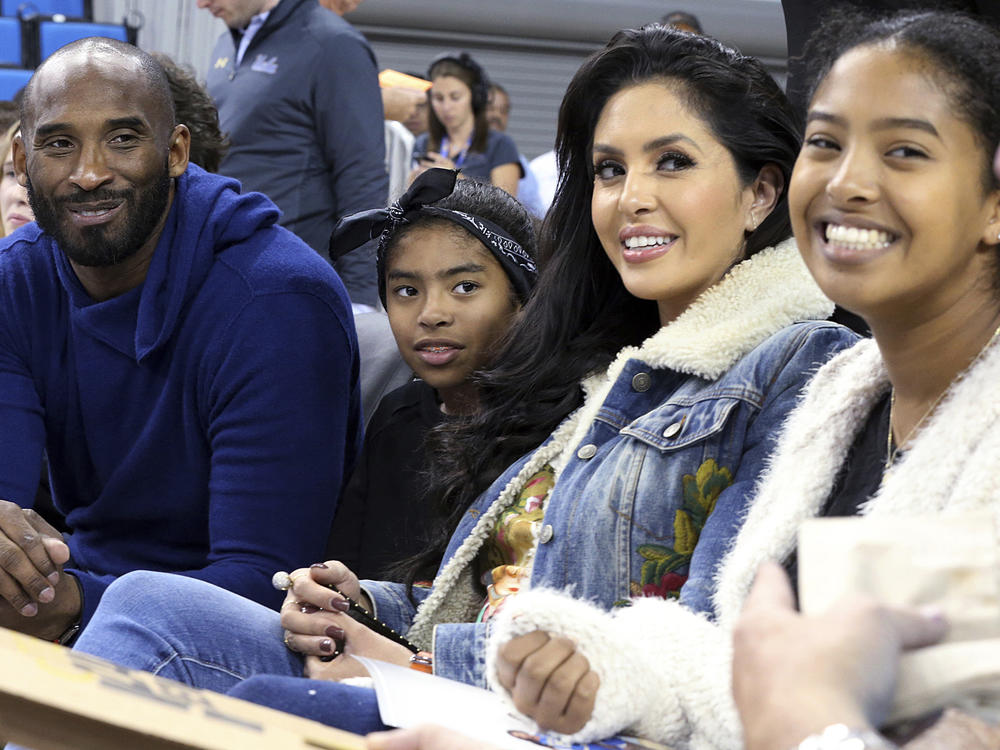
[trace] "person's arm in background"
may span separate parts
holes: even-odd
[[[520,156],[514,141],[505,133],[491,133],[491,137],[497,137],[496,145],[490,149],[489,159],[492,165],[490,176],[491,183],[504,190],[513,196],[517,198],[518,184],[523,175],[520,160]]]
[[[367,43],[352,34],[343,33],[322,59],[317,59],[315,102],[317,138],[327,166],[338,219],[355,212],[386,206],[388,194],[388,178],[385,167],[384,116],[375,60]],[[345,285],[353,303],[377,307],[378,301],[374,253],[372,247],[361,247],[339,259],[334,264]]]
[[[519,163],[509,163],[494,167],[491,171],[491,182],[505,191],[514,197],[517,197],[518,188],[518,184],[521,178],[521,169]]]

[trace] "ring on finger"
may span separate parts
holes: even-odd
[[[273,588],[282,591],[286,591],[293,587],[296,580],[309,574],[307,572],[294,576],[284,571],[278,571],[273,574],[271,581]]]

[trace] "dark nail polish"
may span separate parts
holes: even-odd
[[[335,610],[342,612],[347,612],[350,608],[350,604],[347,600],[339,598],[335,598],[331,600],[331,607]]]
[[[321,610],[320,608],[313,605],[309,603],[301,603],[300,606],[300,612],[307,614],[311,614]]]
[[[320,644],[320,650],[324,652],[329,653],[333,651],[333,645],[332,641],[328,639],[324,639]]]
[[[315,563],[310,566],[312,568],[317,568],[326,569],[329,567],[328,566],[322,563]]]
[[[325,634],[331,638],[338,640],[344,640],[345,636],[345,631],[341,628],[333,625],[329,625],[325,630]]]
[[[319,660],[323,662],[330,662],[334,660],[338,654],[333,654],[329,655],[324,655],[319,657]]]

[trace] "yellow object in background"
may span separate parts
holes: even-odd
[[[403,87],[421,91],[427,91],[432,85],[430,81],[403,73],[392,69],[385,69],[379,73],[379,83],[381,88]]]

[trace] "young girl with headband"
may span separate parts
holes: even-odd
[[[534,230],[531,217],[517,201],[494,185],[459,179],[453,170],[433,169],[424,172],[392,207],[355,214],[340,222],[330,242],[331,257],[337,257],[378,237],[377,265],[380,296],[401,355],[418,378],[385,396],[367,426],[363,451],[339,502],[327,552],[364,578],[383,578],[394,564],[423,550],[436,506],[425,497],[427,458],[424,441],[429,431],[446,419],[476,410],[478,399],[473,374],[488,364],[497,344],[528,297],[536,279]]]

